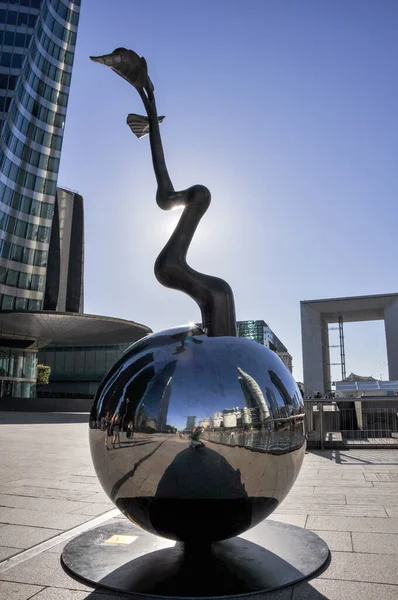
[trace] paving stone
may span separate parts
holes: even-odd
[[[383,534],[359,532],[353,532],[352,536],[354,551],[359,552],[382,554],[393,554],[398,555],[398,534],[391,534],[387,533]]]
[[[300,502],[300,511],[307,513],[309,515],[317,515],[322,516],[324,515],[353,517],[363,517],[370,518],[374,517],[381,518],[387,518],[388,516],[384,508],[379,506],[345,505],[333,505],[325,503],[311,504],[304,502]],[[290,504],[286,502],[280,505],[274,513],[297,513],[298,508],[297,504]]]
[[[281,522],[293,525],[304,528],[307,518],[307,514],[287,514],[289,515],[281,514],[271,514],[267,519]]]
[[[389,507],[385,505],[385,509],[389,517],[398,517],[398,506],[393,507]]]
[[[22,549],[26,549],[38,544],[63,532],[62,530],[50,529],[16,525],[4,525],[0,532],[0,543],[5,546]]]
[[[93,589],[73,579],[66,573],[62,569],[58,555],[50,553],[41,553],[31,559],[17,565],[0,574],[0,580],[5,581],[11,581],[21,583],[25,583],[51,587],[64,588],[74,590],[82,590],[89,591]]]
[[[372,482],[367,481],[363,480],[359,480],[341,479],[337,480],[326,477],[322,479],[316,479],[312,477],[311,479],[305,479],[305,485],[326,488],[333,488],[336,490],[341,490],[341,488],[372,488]],[[301,480],[301,484],[304,485],[304,480]]]
[[[374,554],[339,552],[334,552],[332,556],[331,562],[327,570],[320,575],[321,578],[342,580],[361,581],[390,584],[398,585],[398,580],[397,557],[393,555],[382,554]]]
[[[12,548],[8,547],[0,546],[0,561],[6,560],[8,558],[20,552],[20,550],[15,548],[15,547]]]
[[[116,507],[111,503],[86,503],[83,508],[80,508],[74,511],[74,514],[86,515],[91,516],[98,516]]]
[[[49,488],[27,486],[13,487],[10,489],[3,488],[0,483],[0,487],[3,494],[8,494],[18,496],[25,496],[37,498],[51,498],[65,500],[81,501],[88,496],[87,491],[77,491],[53,489]]]
[[[317,530],[342,531],[350,531],[382,533],[398,533],[398,518],[372,518],[350,517],[340,517],[337,519],[332,516],[324,516],[310,515],[307,520],[306,528]]]
[[[380,490],[364,494],[359,491],[355,492],[347,492],[346,496],[347,500],[347,504],[352,505],[364,506],[377,505],[387,507],[398,507],[398,493],[394,490],[390,490],[390,493],[385,493]],[[392,516],[398,516],[398,515],[389,515]]]
[[[18,584],[10,582],[0,581],[0,598],[3,600],[27,600],[29,599],[42,589],[42,586],[30,585]]]
[[[132,600],[132,596],[127,596],[108,590],[103,589],[97,591],[87,592],[72,590],[66,590],[58,588],[46,588],[33,598],[36,600],[100,600]],[[134,599],[139,600],[148,600],[148,596],[144,599],[144,596],[134,595]]]
[[[398,590],[396,586],[369,583],[346,581],[335,581],[324,579],[316,579],[309,582],[301,583],[295,586],[291,600],[397,600]],[[270,600],[273,599],[271,594]]]
[[[313,531],[326,542],[331,552],[332,551],[340,551],[353,552],[353,547],[350,532],[331,531],[327,531],[311,530]]]
[[[14,508],[4,508],[0,507],[0,522],[9,524],[24,525],[49,528],[52,529],[62,529],[66,530],[74,527],[91,519],[89,516],[79,515],[49,513],[47,514],[36,511],[32,511]]]
[[[67,500],[59,500],[47,498],[38,498],[22,496],[17,496],[0,494],[0,507],[20,508],[28,510],[34,510],[49,513],[47,512],[57,513],[59,512],[66,513],[77,512],[79,509],[87,507],[84,503]]]

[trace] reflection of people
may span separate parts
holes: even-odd
[[[132,438],[133,436],[133,422],[130,420],[127,427],[126,436],[128,438]]]
[[[204,432],[204,428],[202,427],[194,427],[190,436],[189,447],[193,448],[197,448],[204,447],[204,443],[199,440],[200,436]]]
[[[119,443],[119,447],[121,446],[120,439],[120,431],[121,419],[118,413],[113,417],[112,421],[113,427],[113,438],[112,442],[114,449],[117,441]]]
[[[106,431],[105,436],[105,445],[107,451],[108,449],[108,439],[113,436],[111,435],[113,434],[112,423],[110,419],[110,414],[111,413],[107,412],[105,418],[105,427]]]

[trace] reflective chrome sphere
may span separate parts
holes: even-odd
[[[99,479],[107,495],[129,519],[152,533],[180,541],[210,542],[238,535],[267,517],[287,495],[299,472],[305,451],[304,411],[301,394],[291,374],[276,354],[256,342],[234,337],[208,337],[200,328],[187,326],[147,336],[128,349],[107,375],[99,388],[90,416],[90,442],[93,461]]]

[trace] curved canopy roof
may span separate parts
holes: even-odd
[[[64,313],[49,311],[23,311],[19,312],[13,311],[0,312],[0,338],[25,341],[24,347],[38,348],[50,345],[98,345],[132,343],[151,333],[151,329],[144,325],[123,319],[95,315],[72,313]]]

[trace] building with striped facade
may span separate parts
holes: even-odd
[[[55,204],[57,182],[80,11],[80,0],[20,0],[0,3],[0,119],[1,123],[0,144],[0,310],[28,310],[35,311],[45,309],[46,280]]]

